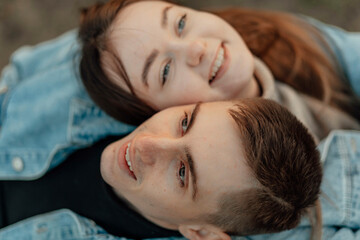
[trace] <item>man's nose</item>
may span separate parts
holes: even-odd
[[[157,160],[165,161],[172,158],[175,152],[176,146],[175,140],[171,138],[167,137],[159,136],[148,135],[144,135],[138,137],[135,142],[135,149],[136,155],[142,162],[146,164],[151,165],[155,164]]]

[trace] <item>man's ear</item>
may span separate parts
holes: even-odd
[[[224,233],[221,229],[215,226],[205,224],[207,225],[181,225],[179,226],[179,230],[182,235],[188,239],[193,240],[231,240],[231,238],[228,234]]]

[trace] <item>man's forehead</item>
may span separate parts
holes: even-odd
[[[222,102],[224,103],[212,104],[204,104],[198,118],[198,124],[200,127],[204,127],[199,134],[200,139],[196,144],[199,151],[197,151],[198,155],[196,157],[196,150],[194,153],[194,161],[199,170],[199,191],[203,190],[207,192],[201,194],[211,193],[216,187],[218,191],[223,190],[233,190],[243,186],[241,183],[249,183],[250,174],[250,170],[246,164],[243,146],[236,123],[234,121],[228,111],[233,105],[231,102]],[[218,120],[210,119],[208,118],[212,116],[219,119]],[[208,127],[213,129],[207,129],[204,125]],[[224,184],[223,189],[221,184]]]

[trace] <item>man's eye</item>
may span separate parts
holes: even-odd
[[[180,19],[178,23],[177,30],[179,36],[180,36],[185,27],[186,23],[186,19],[187,15],[185,13]]]
[[[185,166],[183,162],[181,162],[181,166],[180,166],[178,174],[179,176],[180,186],[183,187],[185,186],[185,182],[186,170]]]
[[[163,85],[165,84],[168,78],[168,76],[170,72],[171,60],[167,62],[167,63],[162,70],[161,77],[162,86]]]
[[[182,131],[182,135],[184,135],[186,133],[188,126],[188,115],[185,111],[184,116],[184,117],[181,122]]]

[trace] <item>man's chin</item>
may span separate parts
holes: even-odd
[[[155,224],[163,228],[167,228],[166,229],[178,231],[179,230],[179,226],[175,224],[170,223],[167,221],[163,220],[148,216],[144,215],[143,215],[146,219]]]
[[[141,215],[146,219],[151,222],[161,227],[166,229],[178,231],[178,225],[173,224],[168,221],[154,217],[145,214],[138,208],[127,199],[118,191],[114,189],[113,190],[113,191],[118,198],[130,209],[136,212]]]

